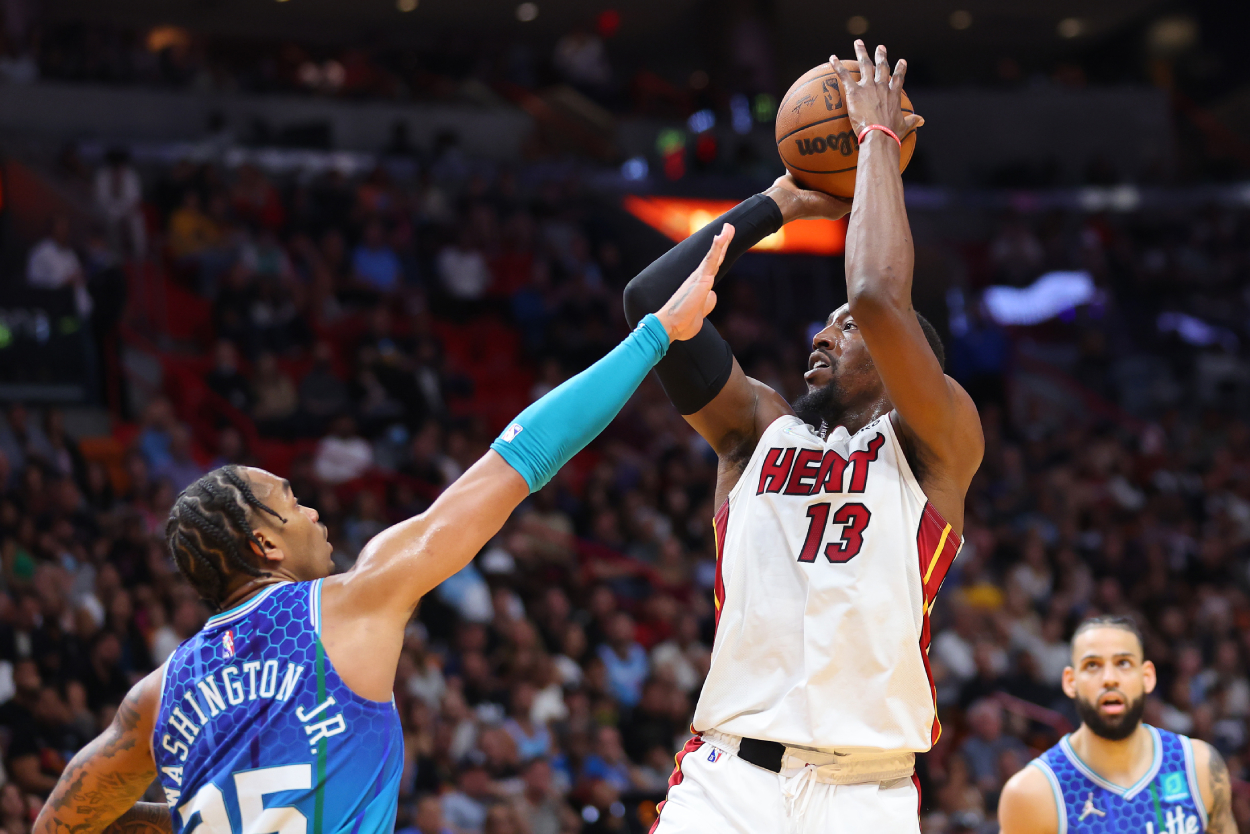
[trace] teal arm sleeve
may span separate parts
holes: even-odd
[[[665,354],[670,343],[667,334],[657,316],[647,315],[634,331],[620,344],[588,369],[568,380],[525,409],[490,446],[525,479],[532,493],[544,486],[561,467],[603,430],[618,413],[651,369]]]

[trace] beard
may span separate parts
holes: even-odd
[[[1141,722],[1145,705],[1145,694],[1132,701],[1126,700],[1126,709],[1121,715],[1108,717],[1101,714],[1096,703],[1087,702],[1078,695],[1074,700],[1077,713],[1082,722],[1096,735],[1109,741],[1119,741],[1125,739],[1135,731]]]
[[[791,406],[796,415],[810,426],[819,429],[823,422],[831,428],[840,421],[843,409],[844,393],[836,380],[832,380],[824,386],[810,390],[796,399]]]

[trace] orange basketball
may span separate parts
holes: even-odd
[[[795,82],[782,100],[776,117],[775,132],[778,151],[788,171],[804,187],[847,198],[853,197],[858,157],[858,143],[850,125],[840,85],[830,63],[826,62],[808,71]],[[914,129],[901,137],[900,172],[906,168],[914,152],[916,138]],[[843,61],[857,81],[860,76],[858,61]],[[911,102],[905,91],[902,96],[902,107],[905,113],[913,112]]]

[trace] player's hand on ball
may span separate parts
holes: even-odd
[[[820,191],[804,189],[789,172],[775,180],[774,184],[763,193],[775,201],[782,213],[784,223],[803,218],[817,218],[840,219],[851,211],[851,203],[849,199],[834,196]]]
[[[830,63],[839,80],[846,99],[847,112],[852,129],[857,136],[867,125],[878,124],[890,128],[900,138],[925,122],[919,115],[904,113],[901,106],[902,89],[907,67],[906,60],[897,61],[894,73],[890,74],[885,46],[877,46],[875,61],[870,61],[866,47],[862,40],[855,40],[855,51],[861,70],[859,82],[855,81],[846,66],[834,55],[830,55]],[[866,69],[871,66],[875,68],[871,73]]]
[[[720,232],[715,236],[711,248],[697,268],[678,289],[665,305],[656,314],[668,334],[671,343],[692,338],[700,331],[704,319],[716,305],[716,294],[713,288],[716,275],[724,259],[727,248],[734,235],[734,227],[726,223]]]

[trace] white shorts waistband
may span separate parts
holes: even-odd
[[[833,784],[855,784],[887,782],[912,776],[915,769],[915,753],[906,751],[887,751],[859,748],[820,750],[786,746],[781,765],[781,776],[790,776],[809,766],[815,767],[815,781]],[[729,754],[737,756],[741,737],[708,729],[700,734],[704,741]]]

